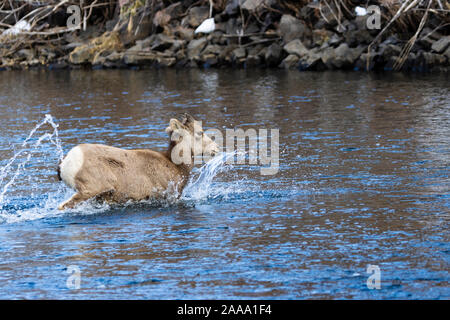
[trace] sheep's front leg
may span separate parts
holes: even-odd
[[[70,209],[75,207],[78,204],[82,202],[87,200],[93,196],[91,196],[82,194],[78,192],[71,197],[71,198],[64,202],[59,205],[58,208],[60,210]]]

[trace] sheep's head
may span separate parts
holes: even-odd
[[[170,135],[170,139],[175,143],[175,147],[172,150],[172,161],[180,163],[191,163],[193,157],[205,155],[209,157],[217,155],[220,151],[219,147],[208,135],[203,132],[202,123],[203,122],[195,120],[190,114],[184,114],[181,120],[174,119],[170,119],[169,127],[166,128],[166,132]],[[179,158],[181,159],[174,159],[174,155]]]

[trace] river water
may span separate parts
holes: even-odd
[[[450,90],[448,75],[337,73],[306,73],[271,70],[162,70],[54,71],[33,70],[0,72],[0,299],[276,299],[449,299],[450,130]],[[59,212],[55,207],[73,192],[56,179],[56,167],[61,156],[79,143],[103,143],[124,148],[148,148],[164,151],[167,141],[166,129],[169,119],[187,111],[202,120],[205,128],[280,129],[280,166],[277,175],[260,175],[260,165],[216,165],[194,170],[194,178],[206,172],[212,179],[195,180],[178,203],[128,205],[115,207],[90,202],[74,210]],[[367,283],[380,275],[380,289],[370,289]]]

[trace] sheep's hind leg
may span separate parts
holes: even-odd
[[[60,210],[70,209],[75,207],[75,206],[81,202],[88,200],[92,196],[85,195],[78,192],[71,197],[71,198],[64,202],[59,205],[58,208]]]

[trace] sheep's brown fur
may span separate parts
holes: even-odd
[[[171,138],[167,152],[160,152],[142,149],[138,150],[127,150],[99,144],[82,144],[72,149],[59,166],[59,175],[65,183],[75,189],[76,193],[68,200],[59,206],[60,210],[74,207],[81,202],[93,198],[119,203],[131,200],[135,201],[163,197],[166,191],[180,193],[186,184],[191,170],[193,166],[192,162],[188,163],[177,164],[172,161],[172,150],[179,143],[187,142],[194,134],[194,123],[195,119],[187,114],[181,122],[176,119],[170,119],[170,125],[166,130]],[[219,152],[217,145],[208,137],[204,135],[203,151],[208,148],[211,153]],[[184,130],[183,133],[188,135],[186,140],[180,137],[180,130]]]

